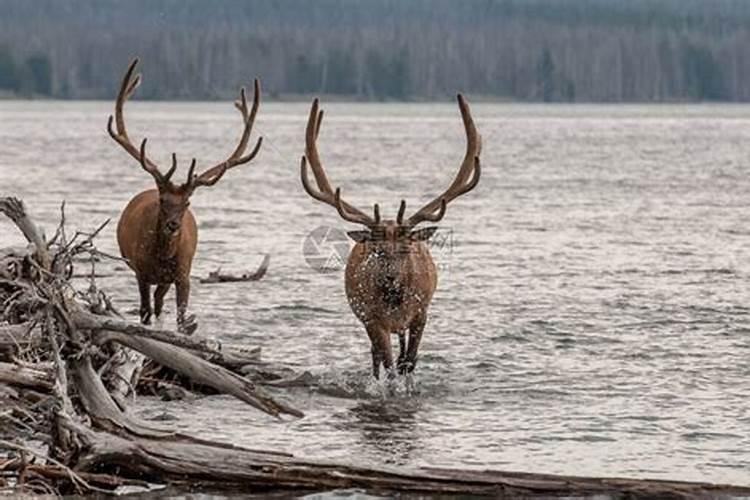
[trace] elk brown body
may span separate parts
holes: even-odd
[[[135,273],[139,288],[141,321],[145,324],[150,323],[152,314],[161,315],[165,296],[173,282],[176,288],[177,320],[179,330],[184,333],[192,333],[197,325],[192,317],[186,317],[190,291],[190,274],[194,255],[196,251],[198,234],[196,220],[189,208],[189,200],[197,187],[215,185],[230,168],[250,162],[258,153],[263,140],[259,138],[251,153],[244,156],[260,102],[260,86],[256,79],[252,108],[248,108],[244,87],[240,91],[240,99],[234,104],[242,115],[244,128],[239,143],[229,158],[210,168],[199,175],[195,174],[196,160],[191,161],[186,182],[176,185],[171,179],[177,167],[176,155],[172,154],[172,165],[165,175],[146,155],[147,140],[143,139],[139,148],[135,147],[129,139],[123,115],[124,104],[140,84],[140,75],[133,76],[139,60],[135,59],[130,65],[124,77],[116,102],[114,116],[110,116],[108,127],[109,135],[134,158],[138,160],[142,168],[154,178],[157,188],[143,191],[130,200],[120,216],[117,229],[117,238],[121,254]],[[151,307],[151,287],[155,285],[154,308]]]
[[[400,350],[396,365],[401,374],[409,373],[414,370],[431,300],[437,286],[437,270],[426,243],[434,234],[438,227],[433,226],[416,229],[417,225],[424,222],[438,222],[444,217],[448,203],[477,186],[481,172],[479,159],[481,141],[465,99],[459,93],[458,101],[467,137],[467,148],[464,160],[454,180],[447,190],[405,220],[406,203],[402,199],[396,220],[381,220],[379,204],[374,204],[374,216],[370,216],[343,200],[340,188],[333,190],[322,165],[316,144],[323,116],[317,99],[313,100],[306,131],[306,149],[301,161],[301,178],[304,189],[312,197],[335,208],[344,220],[366,226],[365,230],[352,231],[347,234],[356,242],[348,258],[345,274],[345,290],[352,311],[363,324],[371,343],[373,377],[379,378],[381,364],[391,377],[395,374],[391,342],[392,334],[398,334]],[[317,189],[311,185],[308,176],[308,162],[315,178]]]

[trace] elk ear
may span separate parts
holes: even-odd
[[[411,239],[417,241],[426,241],[430,239],[438,229],[438,226],[432,226],[413,231],[409,234]]]
[[[361,230],[357,231],[350,231],[346,234],[353,240],[358,243],[362,243],[371,240],[371,232],[366,230]]]

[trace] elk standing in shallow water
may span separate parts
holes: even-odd
[[[425,242],[436,232],[436,226],[414,229],[421,222],[438,222],[443,218],[448,203],[473,189],[479,181],[481,170],[479,160],[481,141],[465,99],[459,94],[457,98],[467,137],[467,150],[458,174],[448,189],[409,218],[404,220],[406,204],[402,199],[396,220],[381,220],[379,206],[374,204],[374,217],[370,217],[342,199],[340,188],[332,189],[321,162],[316,145],[323,115],[317,98],[313,102],[306,130],[306,150],[301,162],[301,179],[306,192],[312,197],[335,208],[344,220],[363,225],[368,229],[347,233],[356,243],[349,257],[345,273],[345,288],[350,307],[364,325],[372,345],[372,367],[374,378],[379,378],[380,364],[384,366],[389,376],[393,375],[393,356],[391,346],[391,334],[395,333],[399,335],[400,353],[396,364],[400,374],[411,373],[415,367],[419,346],[427,318],[427,311],[437,284],[437,270]],[[310,184],[307,169],[308,161],[315,178],[317,190]],[[407,346],[406,333],[407,329],[409,333]]]
[[[244,127],[239,144],[228,159],[208,169],[200,175],[194,174],[196,159],[192,160],[185,183],[177,185],[170,180],[177,167],[176,154],[172,155],[172,167],[164,174],[146,155],[146,139],[137,147],[130,142],[123,115],[124,104],[140,84],[141,75],[133,76],[137,63],[137,58],[130,65],[125,75],[116,101],[114,117],[110,116],[108,126],[109,135],[138,161],[144,170],[153,176],[157,189],[149,189],[138,194],[128,203],[120,218],[117,229],[117,238],[121,253],[136,274],[140,295],[140,317],[143,324],[149,324],[152,313],[150,297],[151,286],[156,285],[154,296],[154,311],[157,317],[161,314],[165,295],[173,282],[176,288],[177,320],[179,330],[185,333],[192,333],[196,326],[192,319],[185,319],[190,290],[190,271],[197,244],[197,227],[195,219],[189,208],[189,199],[197,187],[215,185],[230,168],[250,162],[257,154],[262,143],[261,137],[251,152],[244,156],[259,105],[260,95],[259,81],[255,81],[252,108],[248,109],[244,87],[240,92],[240,99],[234,104],[242,115]]]

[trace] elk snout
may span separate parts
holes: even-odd
[[[179,222],[175,220],[169,220],[165,225],[165,229],[166,233],[170,235],[175,233],[179,230],[180,226]]]

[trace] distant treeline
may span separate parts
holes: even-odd
[[[0,0],[0,92],[70,98],[111,98],[126,64],[135,55],[140,55],[146,80],[139,96],[157,99],[212,99],[232,96],[238,86],[259,75],[268,95],[335,94],[358,99],[442,99],[460,90],[476,96],[539,101],[648,101],[703,100],[750,101],[750,0],[213,0]]]

